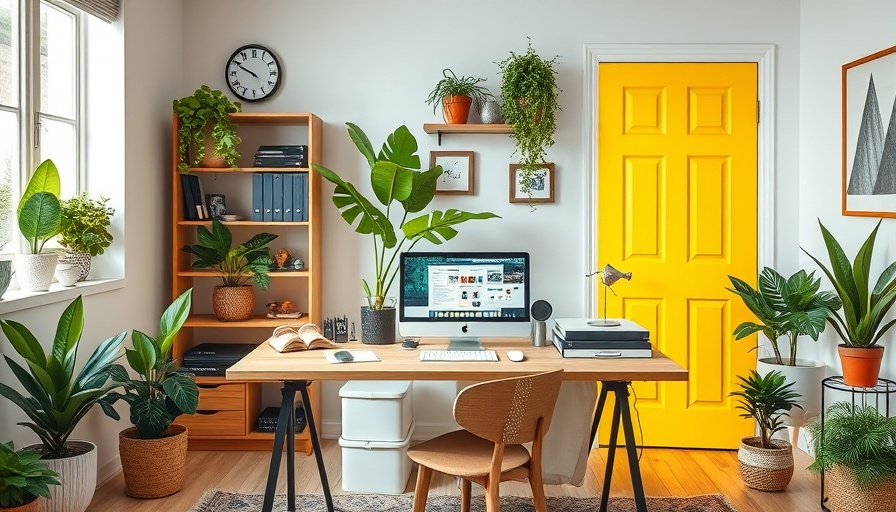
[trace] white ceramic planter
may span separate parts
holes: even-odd
[[[67,445],[86,452],[76,456],[60,459],[44,459],[48,467],[59,474],[60,486],[50,486],[50,500],[41,500],[40,512],[84,512],[90,504],[96,488],[97,466],[97,446],[87,441],[68,441]],[[34,445],[27,448],[40,450],[42,445]]]
[[[43,253],[41,254],[16,254],[16,273],[20,286],[23,291],[47,291],[52,281],[58,257],[56,253]]]
[[[799,427],[805,425],[807,421],[821,412],[821,382],[826,376],[826,364],[820,361],[797,358],[797,366],[774,364],[774,358],[762,358],[757,363],[757,373],[764,375],[773,371],[779,371],[783,373],[787,382],[794,382],[793,390],[802,395],[797,401],[804,409],[792,408],[788,417],[784,417],[784,423],[789,426]],[[790,359],[785,359],[786,363]]]

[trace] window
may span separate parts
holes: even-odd
[[[68,198],[80,192],[82,180],[81,129],[81,32],[81,18],[77,11],[47,0],[0,0],[0,254],[19,251],[15,211],[20,193],[34,168],[43,160],[51,157],[59,170],[62,181],[61,197]]]

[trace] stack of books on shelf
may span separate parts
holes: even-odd
[[[261,145],[255,155],[254,167],[296,167],[307,168],[308,164],[307,157],[307,145]]]
[[[627,319],[614,319],[622,325],[605,327],[591,324],[594,319],[580,318],[557,318],[554,323],[552,335],[552,340],[554,345],[564,358],[647,358],[652,357],[652,349],[649,330]]]
[[[254,344],[214,343],[202,343],[184,351],[181,367],[197,376],[224,376],[227,369],[258,346]]]
[[[280,407],[266,407],[260,414],[257,421],[257,432],[275,432],[280,411]],[[296,424],[295,427],[295,432],[298,433],[303,431],[306,425],[305,413],[304,408],[298,407],[295,411]]]
[[[308,222],[308,207],[309,179],[308,172],[282,173],[274,173],[263,172],[252,174],[252,221],[261,222]]]
[[[202,220],[210,218],[206,205],[202,201],[203,194],[202,193],[199,180],[197,176],[193,174],[180,174],[183,201],[184,215],[184,220]]]

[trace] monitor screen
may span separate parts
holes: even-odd
[[[531,331],[529,307],[529,254],[519,252],[414,252],[401,254],[400,275],[399,329],[402,336],[475,337],[505,337],[528,336]]]

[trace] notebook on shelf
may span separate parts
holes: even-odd
[[[290,326],[280,326],[275,329],[272,336],[267,341],[273,348],[279,352],[287,352],[318,349],[334,349],[340,347],[324,336],[317,325],[309,323],[298,327]]]

